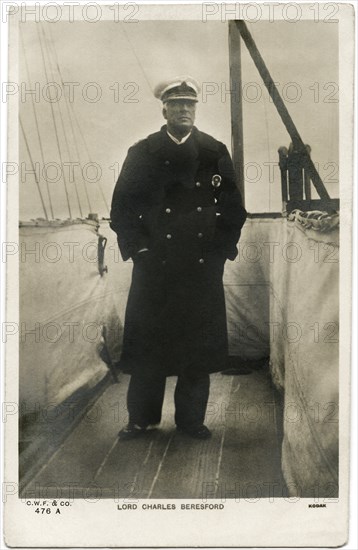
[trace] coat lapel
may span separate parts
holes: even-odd
[[[159,132],[152,134],[147,138],[149,154],[154,156],[159,162],[159,166],[163,168],[164,173],[167,173],[168,177],[164,177],[166,189],[173,185],[180,184],[189,189],[193,188],[198,174],[203,167],[206,167],[216,161],[218,157],[218,146],[216,141],[207,134],[200,132],[195,126],[192,131],[192,135],[184,145],[176,145],[171,142],[166,130],[166,125],[164,125]]]

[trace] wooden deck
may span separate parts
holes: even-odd
[[[22,491],[23,496],[49,498],[110,498],[131,499],[146,498],[151,499],[198,498],[263,498],[271,496],[283,496],[284,488],[280,464],[282,406],[266,369],[260,369],[247,375],[225,376],[219,373],[211,376],[211,388],[206,421],[213,434],[211,439],[200,441],[176,432],[173,420],[174,415],[173,394],[175,378],[168,378],[163,413],[163,418],[160,429],[146,434],[136,440],[120,441],[116,434],[127,422],[125,402],[129,376],[121,376],[120,383],[109,386],[83,417],[81,421],[26,487]]]

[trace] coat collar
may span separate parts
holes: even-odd
[[[219,144],[214,138],[209,135],[205,133],[200,131],[194,126],[192,130],[192,135],[194,139],[198,145],[200,149],[206,149],[212,151],[217,152],[219,148]],[[167,134],[167,126],[163,125],[160,130],[161,131],[149,135],[147,139],[148,143],[148,148],[151,153],[156,153],[164,147],[167,140],[170,139]]]

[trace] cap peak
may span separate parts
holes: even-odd
[[[182,75],[160,83],[155,87],[154,93],[155,97],[161,100],[164,104],[165,101],[184,99],[198,102],[197,96],[200,91],[200,87],[197,81],[188,75]]]

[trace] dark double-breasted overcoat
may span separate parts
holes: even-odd
[[[129,149],[114,191],[111,212],[111,227],[117,234],[118,242],[123,259],[133,258],[134,264],[126,311],[123,345],[120,367],[124,372],[132,373],[150,369],[166,375],[176,375],[184,372],[207,373],[223,370],[227,354],[227,333],[225,303],[222,278],[225,259],[233,260],[237,254],[237,244],[246,215],[236,183],[232,161],[225,145],[194,127],[189,138],[180,146],[171,140],[164,125],[160,131],[149,136]]]

